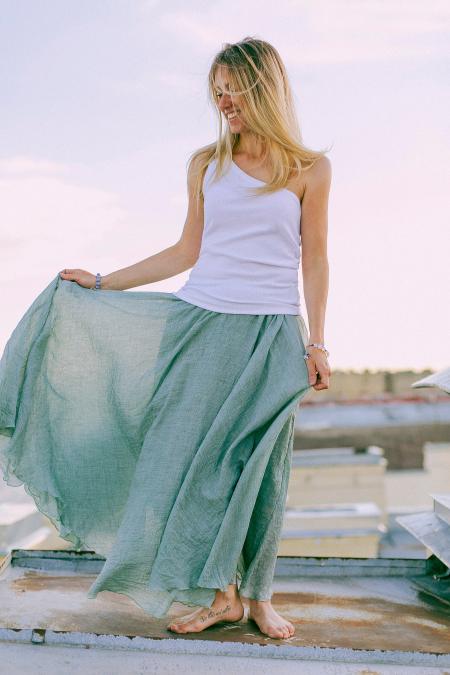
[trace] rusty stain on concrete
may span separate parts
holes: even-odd
[[[26,570],[20,578],[10,580],[14,593],[55,592],[67,598],[67,610],[53,608],[46,619],[40,618],[39,628],[61,632],[74,631],[133,637],[139,636],[157,639],[171,638],[187,640],[200,638],[204,640],[261,644],[281,644],[305,647],[348,648],[355,650],[382,650],[440,654],[447,654],[450,650],[450,614],[443,605],[427,596],[416,604],[363,595],[355,597],[319,592],[274,592],[272,602],[276,610],[295,624],[296,632],[292,638],[282,639],[269,638],[260,632],[256,624],[245,616],[240,622],[216,624],[199,633],[178,635],[166,629],[170,619],[192,611],[181,603],[174,603],[167,617],[160,619],[149,616],[125,595],[104,591],[94,600],[83,597],[92,582],[92,576],[42,574],[33,570]],[[77,600],[72,603],[70,595]]]

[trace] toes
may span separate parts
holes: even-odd
[[[286,639],[290,638],[293,634],[293,630],[291,631],[289,627],[286,625],[285,626],[281,626],[276,628],[273,628],[272,631],[268,632],[269,637],[271,637],[277,639]]]
[[[285,633],[285,637],[287,638],[291,637],[292,633],[292,631],[288,623],[287,625],[283,627],[284,633]]]
[[[280,628],[276,629],[271,630],[273,631],[268,631],[268,633],[269,637],[277,639],[283,639],[285,636],[282,629]]]
[[[184,629],[183,625],[181,624],[172,623],[167,626],[168,629],[174,632],[181,633],[187,632]]]

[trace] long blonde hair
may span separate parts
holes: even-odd
[[[213,60],[207,77],[209,98],[217,114],[219,126],[218,140],[196,150],[188,159],[188,170],[194,161],[196,175],[194,191],[197,201],[203,196],[202,185],[205,171],[212,160],[216,158],[217,164],[214,179],[218,179],[232,160],[233,151],[239,141],[239,133],[233,133],[227,124],[223,133],[222,114],[217,104],[214,78],[219,67],[224,66],[229,76],[230,92],[241,96],[239,106],[244,114],[246,124],[255,135],[264,141],[263,161],[269,157],[273,170],[269,181],[255,190],[255,194],[271,193],[284,187],[294,171],[295,176],[308,169],[330,149],[315,151],[304,146],[293,99],[292,92],[286,70],[278,51],[266,41],[252,37],[246,37],[238,43],[225,43]]]

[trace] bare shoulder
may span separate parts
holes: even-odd
[[[311,167],[311,168],[304,172],[305,193],[314,191],[328,191],[330,187],[332,175],[332,167],[330,159],[325,154],[317,159]]]
[[[198,176],[201,169],[201,165],[202,155],[200,154],[196,154],[189,160],[187,172],[187,177],[189,185],[192,186],[195,182]]]
[[[292,188],[299,198],[302,204],[307,194],[309,196],[318,190],[329,187],[331,182],[331,163],[329,159],[326,155],[322,155],[310,166],[304,168],[298,173],[297,171],[292,183]]]
[[[212,151],[215,150],[215,142],[202,147],[193,152],[189,158],[187,172],[188,182],[190,186],[194,185],[201,174],[205,172],[207,163],[207,159],[211,156]]]

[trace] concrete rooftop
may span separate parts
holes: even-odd
[[[252,659],[274,660],[352,664],[397,664],[397,670],[375,671],[370,672],[413,672],[399,668],[420,668],[421,675],[429,667],[443,673],[450,668],[450,606],[419,590],[414,581],[415,577],[431,576],[434,559],[422,560],[310,558],[278,558],[272,604],[296,626],[296,634],[290,639],[273,639],[261,634],[256,625],[246,619],[232,624],[217,624],[198,634],[177,635],[165,629],[169,618],[157,619],[149,616],[126,596],[104,591],[94,600],[86,598],[86,592],[105,560],[93,552],[61,551],[28,551],[17,549],[5,559],[0,579],[0,647],[36,644],[63,647],[73,646],[98,647],[133,652],[144,650],[160,654],[244,657]],[[186,613],[187,607],[175,602],[168,616]],[[353,670],[325,670],[321,672],[365,672]],[[166,670],[144,671],[138,672],[172,672]]]

